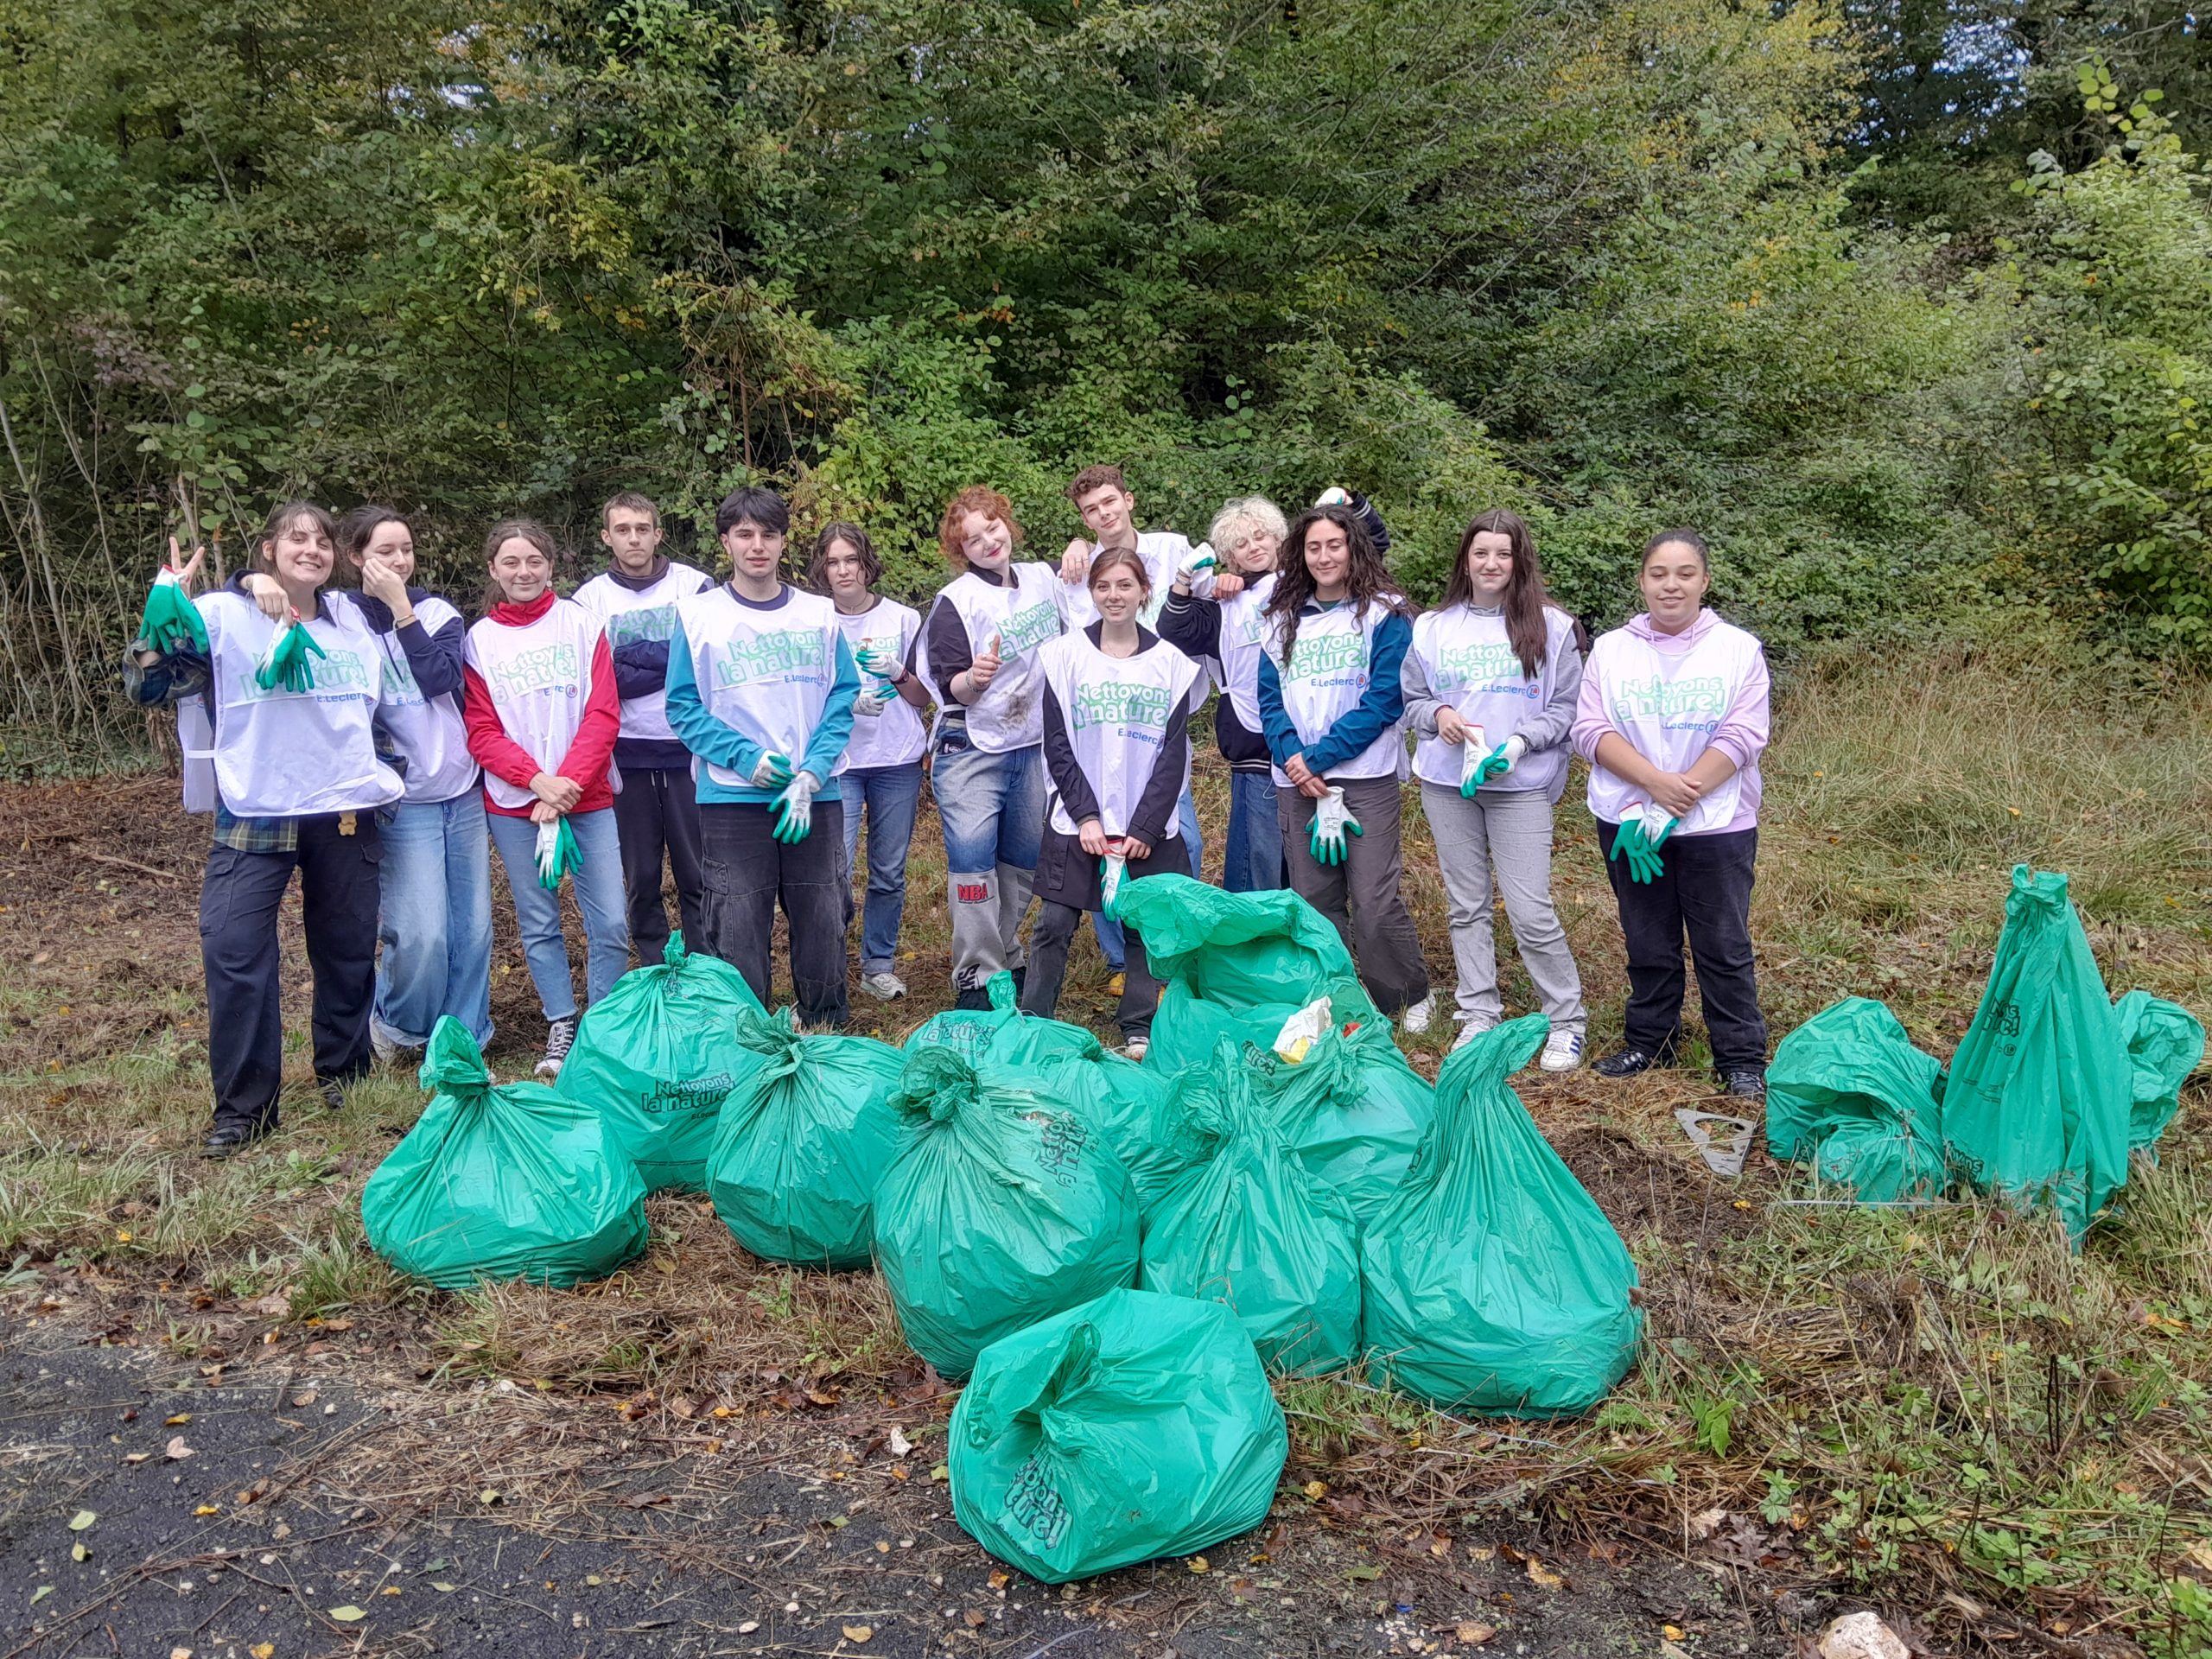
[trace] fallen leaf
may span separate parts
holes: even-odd
[[[1317,1479],[1306,1483],[1303,1490],[1306,1497],[1311,1500],[1318,1501],[1326,1496],[1329,1489],[1325,1482]]]
[[[88,1547],[79,1542],[72,1546],[71,1554],[73,1560],[81,1563],[91,1559],[92,1553]]]
[[[1556,1591],[1565,1586],[1566,1580],[1563,1575],[1545,1567],[1540,1560],[1532,1556],[1527,1559],[1525,1566],[1528,1578],[1534,1585],[1548,1591]]]
[[[588,1586],[596,1586],[601,1585],[603,1580],[600,1574],[588,1574],[583,1582]]]
[[[989,1587],[995,1591],[1002,1591],[1010,1580],[1010,1575],[1003,1570],[995,1570],[988,1576],[988,1581]]]
[[[211,1504],[202,1504],[196,1507],[194,1511],[195,1516],[211,1516],[220,1513],[219,1506]]]
[[[365,1610],[349,1604],[327,1610],[328,1617],[334,1620],[344,1623],[358,1622],[366,1617]]]
[[[169,1460],[181,1460],[195,1455],[194,1449],[189,1446],[181,1434],[170,1437],[164,1449],[164,1457]]]
[[[844,1624],[841,1626],[842,1636],[857,1645],[866,1643],[872,1639],[874,1633],[873,1627],[866,1624]]]
[[[149,1459],[152,1454],[145,1452],[137,1452],[125,1455],[124,1461],[128,1465],[135,1465],[143,1463]]]
[[[931,1468],[931,1481],[943,1481],[949,1478],[949,1465],[942,1463]]]
[[[477,1493],[480,1503],[487,1506],[496,1505],[501,1502],[502,1495],[497,1489],[485,1489]]]
[[[1452,1548],[1452,1541],[1446,1535],[1440,1534],[1432,1536],[1427,1549],[1431,1555],[1440,1559],[1448,1557]]]
[[[80,1510],[73,1515],[68,1524],[68,1529],[73,1532],[82,1532],[92,1527],[99,1518],[97,1512],[90,1510]]]
[[[671,1501],[669,1494],[662,1493],[632,1494],[620,1500],[620,1506],[637,1510],[666,1503]]]
[[[168,1659],[194,1659],[194,1654],[191,1649],[181,1646],[172,1647]]]
[[[188,1424],[192,1420],[192,1414],[188,1411],[172,1414],[164,1420],[164,1426],[178,1427]]]
[[[1455,1634],[1459,1642],[1470,1646],[1484,1645],[1494,1639],[1497,1634],[1497,1627],[1478,1622],[1462,1622],[1456,1626]]]
[[[442,1593],[452,1593],[459,1587],[453,1583],[442,1581],[433,1581],[430,1587]]]
[[[914,1448],[900,1426],[893,1426],[886,1440],[886,1447],[893,1459],[902,1459],[909,1455]]]
[[[737,1628],[737,1633],[743,1635],[753,1633],[760,1629],[759,1620],[748,1620],[741,1623]]]
[[[1370,1582],[1380,1579],[1382,1570],[1379,1566],[1370,1564],[1357,1567],[1348,1569],[1346,1575],[1352,1581]]]
[[[275,1650],[274,1643],[265,1641],[253,1645],[249,1650],[251,1659],[272,1659]]]
[[[1680,1642],[1686,1639],[1686,1633],[1680,1627],[1669,1624],[1662,1625],[1662,1634],[1664,1639],[1674,1642]]]
[[[982,1628],[988,1621],[987,1615],[981,1610],[969,1609],[963,1614],[963,1621],[970,1630]]]
[[[30,1598],[29,1605],[35,1605],[41,1600],[53,1592],[54,1586],[51,1585],[45,1585],[35,1587]]]
[[[1195,1574],[1204,1574],[1210,1571],[1210,1563],[1205,1555],[1198,1555],[1190,1558],[1186,1564],[1189,1571]]]
[[[302,1408],[313,1405],[318,1398],[317,1391],[310,1389],[294,1395],[291,1402],[292,1407]]]
[[[402,1594],[402,1587],[395,1585],[390,1585],[382,1587],[378,1592],[381,1596],[394,1597]]]

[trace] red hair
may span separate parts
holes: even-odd
[[[957,493],[944,511],[939,531],[940,550],[948,563],[963,570],[968,566],[960,523],[968,513],[976,512],[1003,523],[1008,529],[1012,543],[1018,548],[1024,540],[1024,531],[1014,514],[1012,504],[1007,496],[985,486],[969,486]]]

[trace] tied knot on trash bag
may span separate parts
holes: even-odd
[[[1058,1344],[1038,1347],[1014,1364],[994,1376],[985,1387],[982,1402],[969,1415],[963,1440],[972,1447],[986,1447],[1017,1423],[1032,1424],[1050,1433],[1054,1426],[1046,1421],[1055,1407],[1089,1381],[1100,1348],[1097,1327],[1087,1320],[1078,1319],[1065,1326]],[[1059,1425],[1063,1434],[1077,1425],[1071,1422]]]
[[[916,1052],[905,1066],[899,1086],[889,1098],[893,1109],[911,1119],[938,1124],[950,1123],[964,1111],[975,1107],[981,1096],[982,1086],[975,1065],[950,1046],[933,1046]]]
[[[479,1048],[461,1022],[449,1015],[439,1020],[425,1048],[425,1058],[417,1072],[418,1084],[425,1093],[447,1095],[460,1100],[480,1100],[493,1086],[493,1078]]]
[[[799,1070],[804,1038],[797,1027],[794,1009],[787,1006],[772,1015],[752,1009],[742,1009],[735,1015],[738,1040],[761,1058],[760,1071],[766,1077],[780,1078],[793,1075]]]
[[[295,611],[277,629],[262,656],[255,674],[256,684],[264,691],[282,690],[297,695],[313,690],[315,681],[311,659],[327,656]]]

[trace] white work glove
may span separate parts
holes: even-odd
[[[803,771],[797,774],[773,803],[775,823],[772,834],[774,839],[787,845],[795,844],[810,834],[812,804],[822,785],[812,772]]]
[[[792,778],[792,766],[789,759],[778,752],[766,752],[761,757],[750,777],[753,786],[759,789],[777,789],[791,782]]]
[[[1362,836],[1364,830],[1351,814],[1341,786],[1330,786],[1326,794],[1317,805],[1308,848],[1317,862],[1332,866],[1344,864],[1348,853],[1347,836]]]

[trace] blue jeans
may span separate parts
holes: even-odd
[[[536,865],[536,825],[525,817],[486,813],[491,836],[505,871],[531,974],[548,1022],[574,1017],[578,1012],[556,893],[540,887]],[[571,815],[569,823],[582,862],[571,879],[584,926],[587,946],[587,1007],[602,998],[628,966],[626,901],[617,830],[612,808]]]
[[[932,779],[946,846],[956,989],[979,990],[995,973],[1021,964],[1019,929],[1028,907],[1042,834],[1046,789],[1041,744],[991,754],[972,747],[963,723],[949,721],[937,741]]]
[[[1230,803],[1224,850],[1224,887],[1232,893],[1279,890],[1287,885],[1274,786],[1268,772],[1233,771],[1230,780]]]
[[[849,912],[851,876],[856,863],[863,811],[868,820],[868,880],[863,912],[860,968],[863,975],[893,972],[906,895],[906,870],[922,780],[922,765],[914,763],[847,771],[839,780],[843,803],[843,878]]]
[[[481,791],[473,789],[445,802],[403,802],[381,829],[382,857],[378,934],[382,950],[372,1025],[384,1039],[404,1047],[423,1047],[441,1015],[460,1019],[480,1048],[490,1040],[489,982],[493,943],[488,830]]]
[[[1179,830],[1190,861],[1191,874],[1203,880],[1203,840],[1194,793],[1186,787],[1179,802]],[[1120,973],[1125,971],[1126,954],[1122,924],[1100,912],[1092,912],[1091,918],[1099,946],[1112,972]]]

